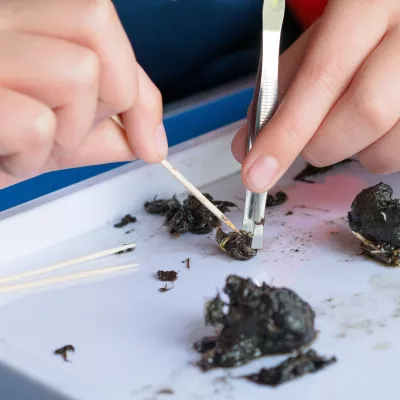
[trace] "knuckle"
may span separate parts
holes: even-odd
[[[111,0],[85,0],[85,15],[87,23],[92,28],[100,29],[112,19],[115,9]]]
[[[126,111],[132,109],[135,103],[138,99],[139,84],[138,79],[135,74],[131,74],[131,76],[125,77],[123,81],[117,82],[113,88],[113,90],[107,93],[107,103],[109,108],[113,113],[118,114]]]
[[[75,67],[72,74],[70,74],[70,78],[67,84],[67,91],[70,95],[74,95],[81,91],[92,87],[99,82],[100,70],[100,61],[96,53],[88,49],[81,48],[78,50],[77,61]]]
[[[24,178],[28,178],[35,175],[43,166],[50,151],[54,137],[56,128],[56,119],[55,115],[51,109],[44,106],[39,106],[24,115],[22,129],[10,145],[9,154],[0,158],[0,167],[9,174],[16,177]]]
[[[365,121],[366,125],[374,132],[378,133],[385,132],[391,128],[391,119],[387,112],[385,108],[384,103],[375,93],[371,93],[371,91],[365,88],[358,91],[358,93],[354,95],[355,108],[361,120]]]
[[[114,100],[110,100],[110,105],[116,114],[117,113],[121,113],[130,109],[133,107],[136,96],[136,91],[134,90],[130,91],[124,90],[118,93],[118,97],[117,95]]]
[[[30,151],[41,148],[49,143],[53,141],[54,136],[56,128],[56,119],[55,115],[51,109],[46,107],[41,108],[43,109],[37,111],[30,119],[28,122],[29,130],[26,137],[24,141],[24,147],[29,149]]]
[[[288,147],[294,147],[299,143],[303,142],[305,137],[305,134],[302,129],[294,125],[289,127],[289,129],[286,129],[284,133],[284,137],[285,141],[288,145]]]
[[[310,81],[313,85],[319,87],[317,88],[323,87],[328,94],[334,95],[337,89],[337,85],[336,83],[343,74],[343,70],[340,66],[336,61],[329,61],[325,63],[319,63],[313,66],[311,70],[310,77]]]
[[[161,110],[162,108],[162,95],[159,89],[154,85],[152,85],[150,90],[143,94],[141,100],[142,104],[147,108],[154,110]]]

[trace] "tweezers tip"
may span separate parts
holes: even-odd
[[[260,250],[263,246],[263,241],[264,237],[263,233],[263,227],[261,226],[257,226],[254,230],[252,241],[252,248],[256,250]]]

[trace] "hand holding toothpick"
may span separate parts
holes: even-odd
[[[193,185],[177,170],[165,159],[159,163],[179,181],[185,186],[188,191],[192,194],[213,214],[220,220],[234,231],[238,232],[239,231],[233,223],[210,201]],[[114,116],[110,118],[122,129],[125,130],[122,122],[119,116]]]

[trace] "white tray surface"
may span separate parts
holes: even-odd
[[[147,187],[131,206],[109,212],[115,219],[89,230],[65,240],[54,238],[54,245],[47,247],[41,242],[46,236],[47,223],[26,227],[31,234],[36,228],[42,250],[4,263],[0,271],[2,277],[127,242],[137,241],[137,251],[79,266],[60,274],[135,261],[141,264],[137,271],[14,294],[0,295],[0,362],[75,400],[111,400],[168,398],[181,399],[273,399],[324,400],[361,398],[367,400],[397,392],[400,316],[400,270],[387,269],[359,255],[359,243],[349,231],[346,218],[351,202],[359,191],[382,180],[391,184],[400,196],[400,176],[376,177],[367,173],[356,162],[341,167],[317,179],[317,184],[294,183],[292,177],[305,164],[299,161],[278,185],[289,195],[289,202],[269,210],[266,220],[265,247],[254,260],[246,262],[232,260],[218,249],[213,235],[198,236],[186,234],[177,239],[170,237],[163,225],[163,218],[146,214],[142,208],[144,199],[160,193],[172,195],[177,189],[173,182],[169,193],[163,182],[159,191]],[[220,379],[229,375],[236,376],[274,365],[285,357],[265,357],[245,367],[228,371],[218,370],[203,374],[192,363],[200,358],[191,348],[194,341],[212,332],[203,322],[204,301],[215,295],[230,273],[292,288],[316,309],[319,335],[313,347],[325,356],[337,355],[338,363],[321,372],[273,389],[262,387],[234,378]],[[235,173],[202,188],[218,199],[234,201],[243,209],[244,192],[239,174]],[[174,289],[166,293],[157,292],[162,285],[154,276],[158,269],[180,270]],[[52,354],[55,349],[66,344],[74,344],[76,351],[68,364]],[[37,208],[33,207],[5,220],[13,231],[24,230],[23,216]],[[136,216],[139,222],[116,230],[111,224],[128,212]],[[84,213],[103,215],[94,202],[91,210],[84,201]],[[156,392],[163,388],[171,388],[175,395],[157,397]],[[242,211],[228,214],[240,227]],[[118,176],[104,183],[114,190]],[[192,260],[189,271],[182,262],[188,257]],[[96,187],[92,184],[78,196]],[[15,249],[18,245],[10,240],[10,246]],[[289,209],[295,214],[284,216]],[[132,227],[134,232],[125,234]]]

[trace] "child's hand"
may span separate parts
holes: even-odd
[[[162,124],[162,102],[160,93],[137,63],[128,39],[120,22],[111,0],[1,0],[0,8],[0,187],[6,186],[24,178],[56,169],[99,163],[130,160],[136,156],[150,162],[157,162],[167,155],[167,143]],[[127,138],[118,127],[106,119],[114,114],[121,114],[127,131]]]
[[[319,167],[329,165],[355,155],[365,167],[376,173],[389,173],[400,169],[400,0],[331,0],[320,20],[281,57],[280,92],[287,92],[276,113],[261,133],[249,155],[245,157],[245,127],[239,132],[232,145],[235,156],[243,164],[242,175],[246,187],[255,192],[261,192],[272,187],[300,153],[312,164]]]

